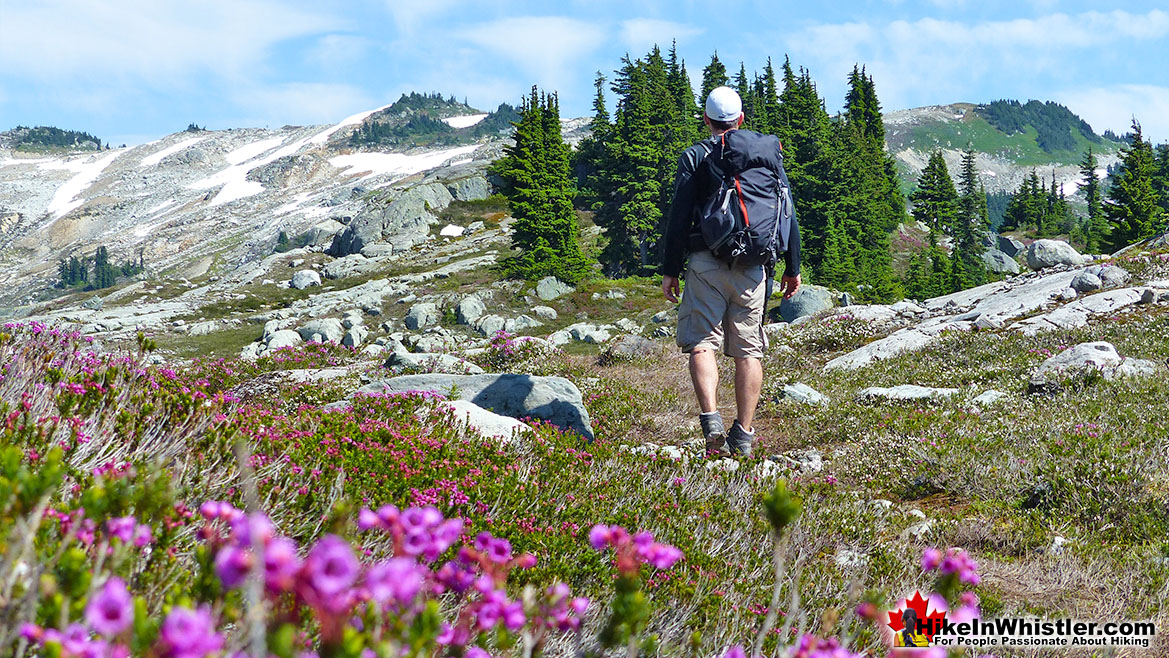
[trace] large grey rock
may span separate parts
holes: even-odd
[[[454,390],[458,399],[467,400],[485,409],[514,418],[531,417],[546,420],[559,427],[576,431],[589,440],[593,438],[588,413],[584,406],[580,390],[569,380],[558,377],[542,377],[519,374],[453,375],[429,374],[403,376],[369,384],[357,390],[359,394],[390,393],[412,391],[434,391],[445,395]]]
[[[997,238],[997,250],[1004,252],[1009,258],[1016,258],[1025,251],[1026,247],[1021,241],[1011,237],[1000,234]]]
[[[485,304],[476,296],[468,296],[461,300],[455,309],[456,313],[457,323],[465,325],[472,325],[477,320],[485,314],[486,308]]]
[[[809,284],[800,287],[796,294],[789,299],[785,299],[780,303],[779,312],[782,319],[790,323],[798,318],[808,316],[833,307],[836,301],[836,296],[829,288]]]
[[[1017,274],[1021,271],[1017,261],[1004,252],[997,249],[989,249],[982,254],[981,258],[988,271],[1001,274]]]
[[[345,229],[345,225],[333,219],[328,219],[313,226],[307,233],[307,243],[313,245],[320,245],[331,241],[334,236]]]
[[[103,299],[99,296],[95,295],[87,299],[82,305],[83,308],[98,311],[102,310],[104,303]]]
[[[286,329],[274,331],[267,339],[266,346],[267,350],[275,350],[295,346],[303,342],[301,334],[293,330]]]
[[[1027,263],[1030,268],[1037,271],[1058,265],[1080,266],[1084,261],[1084,257],[1080,254],[1065,241],[1046,239],[1034,241],[1027,249],[1026,256]]]
[[[945,398],[958,393],[958,389],[950,388],[943,388],[925,387],[917,385],[901,385],[892,387],[868,387],[859,392],[861,399],[875,400],[906,401],[925,401]]]
[[[414,304],[409,310],[405,318],[405,323],[408,329],[413,330],[417,330],[438,324],[440,318],[436,304],[427,302]]]
[[[799,403],[811,405],[822,406],[826,405],[830,402],[830,398],[803,383],[785,385],[782,390],[780,395],[781,399],[791,400]]]
[[[527,315],[521,315],[515,318],[510,318],[505,321],[504,331],[513,334],[533,328],[543,326],[541,322]]]
[[[487,410],[467,400],[444,401],[440,406],[451,413],[457,426],[464,432],[477,434],[487,439],[491,439],[506,443],[517,437],[531,432],[531,428],[524,423],[514,418],[497,414]]]
[[[213,320],[206,320],[194,323],[189,327],[187,333],[192,336],[200,336],[209,334],[214,332],[221,328],[222,325],[218,322]]]
[[[549,276],[540,280],[536,286],[536,293],[539,298],[545,301],[550,301],[566,294],[573,292],[574,288],[554,277]]]
[[[294,274],[291,281],[291,287],[300,290],[313,286],[320,286],[322,283],[320,274],[313,270],[301,270]]]
[[[540,305],[542,306],[536,306],[532,308],[532,312],[538,319],[549,321],[555,320],[559,317],[557,311],[552,307]]]
[[[1119,266],[1110,264],[1102,264],[1087,267],[1077,274],[1070,286],[1079,292],[1088,292],[1096,290],[1120,287],[1127,283],[1131,277],[1128,271]]]
[[[396,351],[391,353],[384,363],[385,367],[396,372],[401,372],[405,370],[421,370],[434,373],[467,374],[483,374],[484,370],[480,366],[455,356],[442,353],[432,353],[422,352],[414,353],[402,351]]]
[[[484,176],[471,176],[468,177],[446,182],[447,189],[454,199],[462,201],[480,200],[487,199],[491,193],[491,188],[490,184]]]
[[[1098,275],[1087,271],[1081,271],[1073,279],[1070,287],[1078,292],[1083,293],[1103,289],[1103,283]]]
[[[359,253],[364,246],[376,242],[389,242],[396,246],[403,245],[408,246],[417,241],[425,241],[430,226],[438,221],[435,213],[445,208],[454,199],[446,186],[438,183],[413,186],[406,190],[392,202],[383,208],[369,208],[356,215],[348,226],[334,237],[328,251],[331,255],[338,256]]]
[[[1047,359],[1032,374],[1032,389],[1040,388],[1036,382],[1046,382],[1096,369],[1107,379],[1126,377],[1152,376],[1158,374],[1160,369],[1155,362],[1141,359],[1123,358],[1111,343],[1102,341],[1079,344]]]
[[[342,340],[345,332],[343,325],[339,319],[331,318],[313,320],[298,328],[297,331],[303,340],[308,341],[312,339],[314,335],[319,335],[322,341],[338,343]]]
[[[488,337],[491,337],[500,332],[505,330],[506,320],[502,317],[494,314],[490,314],[481,317],[474,323],[473,327],[478,334]]]

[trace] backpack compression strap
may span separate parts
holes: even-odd
[[[737,194],[739,204],[746,227],[750,226],[747,210],[744,201],[739,177],[736,175],[733,177]],[[720,136],[721,142],[721,148],[720,157],[725,161],[726,144],[725,139],[726,131]]]

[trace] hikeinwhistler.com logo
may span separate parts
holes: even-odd
[[[946,608],[944,599],[936,596],[924,597],[917,591],[912,596],[901,600],[895,609],[888,611],[887,627],[891,633],[890,645],[899,654],[904,650],[933,647],[982,649],[998,647],[1005,648],[1064,648],[1121,647],[1152,648],[1157,631],[1153,621],[1049,619],[1030,617],[967,618],[963,615],[952,615]]]

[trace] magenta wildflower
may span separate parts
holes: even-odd
[[[359,569],[359,565],[348,543],[336,535],[325,535],[313,548],[302,566],[301,570],[308,583],[327,607],[334,608],[340,603],[337,599],[347,592],[357,579]]]
[[[735,645],[729,649],[723,656],[723,658],[747,658],[746,654],[743,648],[739,645]]]
[[[421,590],[424,582],[424,569],[411,558],[393,558],[373,565],[366,573],[365,584],[373,600],[383,607],[391,606],[406,607],[410,605]]]
[[[124,581],[117,577],[110,577],[88,602],[85,612],[85,619],[91,629],[100,634],[107,637],[115,636],[129,627],[133,620],[133,612],[132,599]]]
[[[204,605],[195,610],[179,607],[174,607],[163,621],[160,633],[161,642],[164,649],[162,654],[168,658],[203,658],[207,655],[219,651],[223,645],[223,638],[215,631],[209,608]]]
[[[276,537],[264,548],[265,584],[269,591],[276,592],[290,591],[295,583],[296,575],[301,566],[295,543],[291,540],[283,537]]]
[[[252,555],[248,550],[232,546],[224,546],[216,556],[214,566],[216,574],[225,587],[233,589],[242,585],[252,565]]]
[[[597,524],[589,531],[589,538],[590,544],[594,549],[599,551],[604,549],[612,540],[612,532],[609,527],[602,524]]]
[[[942,555],[936,548],[929,547],[924,550],[921,560],[921,564],[923,571],[930,571],[936,569],[941,563]]]

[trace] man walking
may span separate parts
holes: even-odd
[[[770,178],[774,189],[786,184],[779,139],[752,131],[738,130],[743,121],[742,102],[735,90],[725,86],[714,89],[706,99],[704,121],[712,136],[687,149],[680,157],[665,237],[662,290],[667,300],[677,303],[680,290],[679,276],[686,258],[686,289],[678,309],[677,345],[689,355],[689,370],[701,412],[700,421],[708,452],[749,455],[755,438],[753,422],[762,384],[762,358],[766,345],[763,325],[770,280],[765,265],[739,267],[714,256],[699,230],[700,211],[710,195],[716,192],[702,165],[716,147],[725,158],[729,132],[738,131],[733,141],[751,155],[747,159],[756,172]],[[717,407],[718,369],[716,351],[721,349],[735,361],[736,420],[727,431]],[[799,230],[794,214],[791,219],[784,252],[785,269],[781,281],[784,299],[793,296],[800,286]]]

